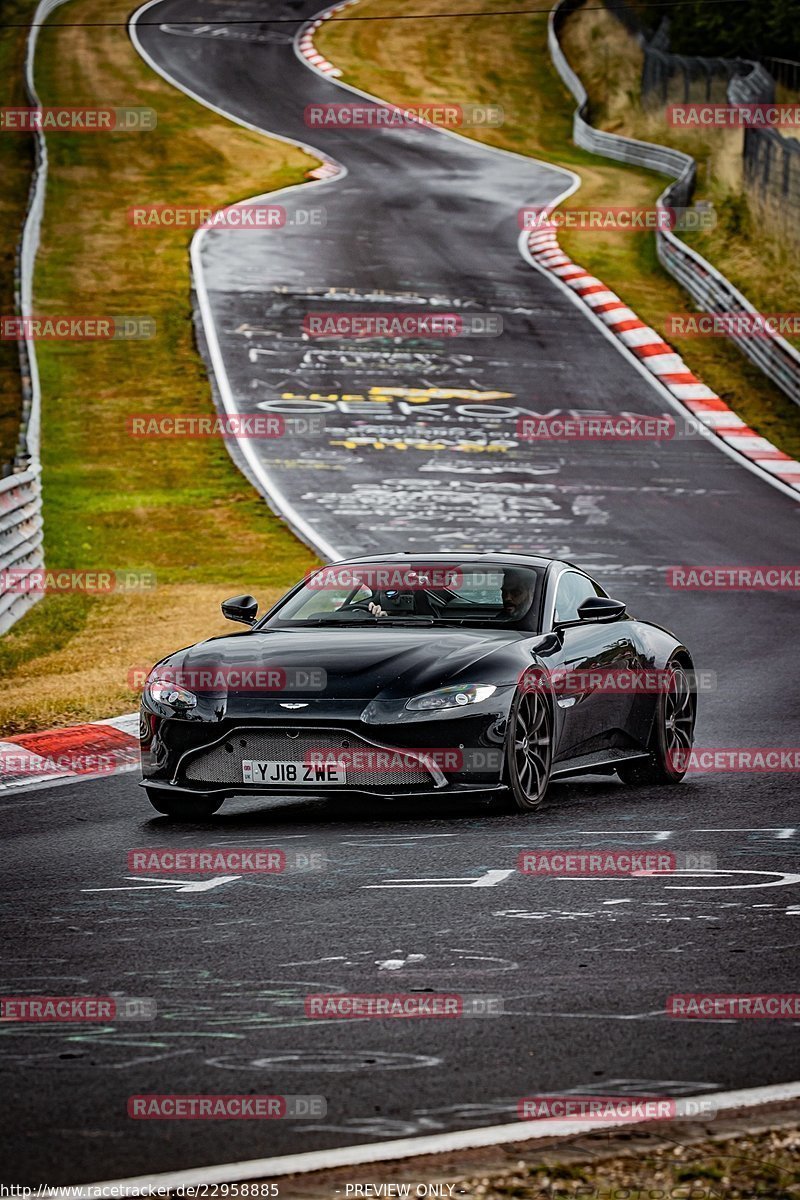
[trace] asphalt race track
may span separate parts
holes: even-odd
[[[524,819],[476,802],[434,810],[406,803],[377,813],[318,800],[228,804],[209,824],[184,829],[154,815],[132,774],[3,796],[7,951],[3,993],[136,995],[156,1000],[157,1017],[102,1026],[0,1025],[0,1080],[7,1112],[0,1135],[7,1178],[19,1183],[75,1183],[514,1121],[519,1098],[547,1092],[684,1096],[798,1079],[788,1020],[676,1021],[663,1012],[668,994],[687,992],[789,992],[797,956],[800,870],[796,776],[786,773],[694,775],[679,787],[630,789],[610,780],[554,785],[543,813]],[[391,132],[310,130],[302,123],[305,105],[349,98],[299,62],[290,43],[269,33],[214,39],[174,31],[183,18],[263,15],[263,6],[166,0],[147,14],[174,28],[139,27],[146,52],[177,81],[253,125],[315,146],[347,168],[347,175],[278,197],[288,212],[324,206],[324,228],[291,225],[274,233],[213,232],[204,241],[203,268],[230,385],[241,412],[279,411],[286,396],[331,395],[324,437],[259,445],[264,467],[322,543],[341,551],[515,549],[573,558],[642,616],[673,628],[717,682],[701,699],[697,743],[704,747],[790,747],[797,730],[797,620],[794,593],[671,591],[664,570],[672,564],[789,564],[796,560],[798,504],[705,441],[517,443],[515,407],[662,414],[667,402],[552,283],[518,254],[517,208],[555,198],[570,182],[560,172],[430,130]],[[304,315],[320,311],[407,311],[413,299],[503,315],[503,336],[413,346],[311,342],[299,336]],[[279,847],[305,856],[314,868],[232,878],[204,889],[130,876],[129,850],[162,847]],[[678,849],[716,855],[717,871],[630,879],[529,878],[515,870],[521,849]],[[459,1020],[314,1020],[303,1013],[308,992],[413,992],[502,996],[504,1016]],[[125,1108],[132,1094],[286,1093],[326,1098],[326,1117],[273,1121],[133,1121]],[[435,438],[445,449],[375,449],[375,441]],[[311,16],[316,5],[275,5],[271,16]],[[481,411],[430,390],[477,392]],[[343,396],[364,396],[363,407],[342,411]],[[486,441],[483,451],[457,449],[464,438]]]
[[[627,563],[661,589],[660,564],[690,561],[792,561],[790,544],[763,545],[764,528],[788,533],[797,502],[779,496],[715,447],[696,436],[658,443],[518,442],[518,411],[587,410],[662,415],[668,403],[554,284],[526,263],[519,253],[519,208],[551,202],[573,183],[567,173],[431,128],[379,131],[308,128],[303,115],[309,105],[359,100],[297,59],[292,46],[235,39],[176,35],[180,19],[263,16],[263,6],[165,0],[144,13],[138,32],[143,49],[173,80],[239,119],[312,146],[347,169],[346,176],[274,196],[287,211],[287,226],[273,231],[212,230],[202,242],[202,271],[228,380],[239,412],[324,416],[325,436],[252,442],[270,476],[323,542],[343,555],[405,549],[515,548],[571,557],[612,582]],[[500,314],[505,332],[498,338],[417,339],[413,344],[302,338],[304,318],[309,314],[420,311]],[[305,5],[269,7],[275,18],[315,12],[314,0]],[[292,221],[324,209],[325,228]],[[413,449],[419,441],[445,443],[445,450]],[[451,399],[434,393],[453,390],[475,394]]]
[[[797,1074],[786,1021],[678,1021],[664,1015],[666,995],[676,992],[787,992],[796,962],[800,831],[784,826],[789,789],[755,788],[745,776],[722,784],[692,781],[667,794],[608,782],[554,785],[546,812],[527,820],[488,811],[480,802],[440,811],[401,804],[388,817],[317,802],[229,802],[211,823],[182,830],[158,818],[129,775],[7,797],[2,808],[6,836],[4,922],[10,940],[3,987],[9,994],[102,995],[117,992],[156,999],[157,1019],[88,1027],[37,1025],[0,1027],[0,1081],[11,1118],[3,1121],[5,1176],[23,1184],[89,1181],[514,1121],[521,1096],[558,1092],[679,1096],[792,1080]],[[239,878],[188,894],[148,876],[130,878],[128,850],[164,846],[276,847],[305,856],[315,869]],[[607,846],[712,852],[720,873],[633,879],[535,879],[514,871],[520,849]],[[260,1121],[132,1121],[125,1115],[128,1096],[154,1093],[251,1093],[325,1096],[325,1119]],[[446,1020],[319,1020],[303,1015],[306,993],[410,993],[415,991],[502,997],[505,1016]]]

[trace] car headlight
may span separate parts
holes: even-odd
[[[148,680],[145,686],[146,693],[156,702],[178,709],[185,709],[194,708],[198,702],[197,696],[192,692],[169,679],[157,677]]]
[[[437,710],[453,708],[459,708],[485,700],[497,690],[496,686],[485,684],[464,684],[444,687],[412,698],[406,703],[406,708],[412,710]]]

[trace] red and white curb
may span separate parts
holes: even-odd
[[[800,464],[746,425],[740,417],[690,370],[681,357],[656,331],[641,321],[625,302],[596,277],[575,263],[559,246],[554,225],[543,225],[530,233],[527,240],[528,249],[535,263],[554,275],[579,298],[610,331],[699,423],[748,460],[795,490],[800,491]]]
[[[313,41],[314,35],[323,23],[353,4],[359,3],[359,0],[344,0],[344,2],[327,9],[317,17],[304,26],[296,43],[300,54],[318,70],[325,74],[335,77],[341,76],[342,72],[317,51]]]
[[[322,180],[329,179],[339,175],[341,171],[340,167],[332,161],[328,160],[323,162],[320,166],[307,172],[307,178]]]
[[[329,62],[317,49],[313,40],[317,31],[324,23],[352,5],[360,3],[362,0],[344,0],[344,2],[325,9],[300,29],[295,41],[295,48],[300,57],[312,68],[321,74],[337,79],[342,76],[342,71]],[[409,109],[398,106],[347,84],[338,85],[377,104],[388,110],[403,114],[405,121],[435,128],[441,127]],[[317,174],[325,168],[318,168],[316,172],[309,172],[310,175],[323,178],[328,177]]]
[[[358,3],[360,0],[348,0],[334,9],[329,10],[321,17],[316,19],[304,26],[296,43],[299,53],[316,69],[324,74],[334,77],[341,76],[341,71],[332,64],[319,53],[313,43],[313,36],[324,20],[335,12],[347,7],[351,3]],[[331,179],[341,174],[341,167],[333,160],[323,159],[322,165],[307,172],[307,177],[312,179],[323,180]]]
[[[123,716],[59,729],[19,735],[10,740],[0,741],[0,793],[50,785],[80,778],[96,778],[139,768],[138,712]]]

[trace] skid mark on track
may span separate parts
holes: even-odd
[[[375,947],[352,951],[347,954],[277,964],[283,969],[294,967],[326,967],[348,970],[388,972],[400,973],[404,978],[435,980],[456,977],[460,980],[473,977],[519,970],[518,961],[496,955],[480,953],[478,948],[436,948],[428,946],[426,954],[396,950],[393,957],[383,958]]]
[[[368,1049],[352,1051],[287,1049],[264,1053],[255,1058],[239,1056],[225,1056],[206,1060],[209,1066],[238,1071],[347,1073],[357,1071],[373,1072],[393,1070],[429,1069],[441,1066],[444,1059],[436,1056],[399,1053]]]

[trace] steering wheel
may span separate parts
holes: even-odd
[[[361,601],[347,606],[337,611],[343,614],[357,613],[365,618],[368,618],[372,616],[368,608],[368,601]]]

